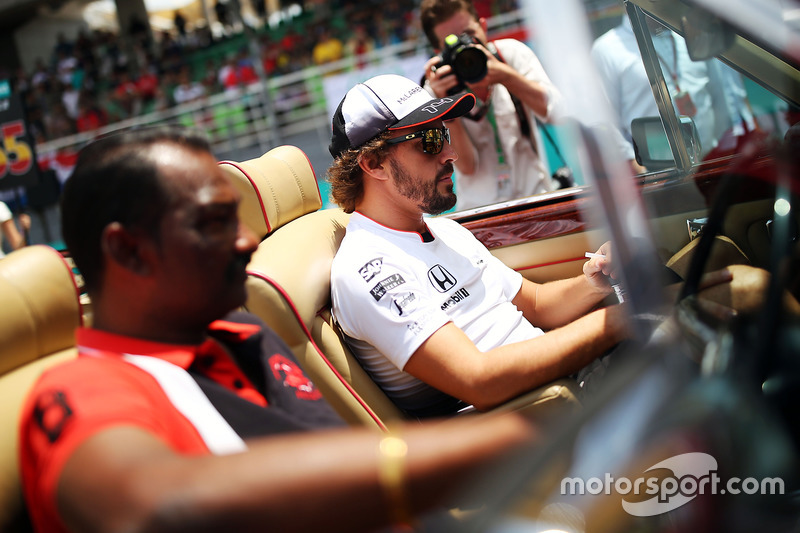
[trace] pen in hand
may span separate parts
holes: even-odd
[[[619,281],[608,276],[609,282],[611,285],[619,302],[621,303],[625,301],[624,291],[621,287]],[[585,257],[590,258],[603,258],[607,257],[603,254],[590,252],[585,252]]]

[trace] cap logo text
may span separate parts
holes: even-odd
[[[412,97],[415,94],[421,91],[423,91],[422,87],[416,87],[402,95],[397,99],[398,104],[401,104]]]
[[[449,98],[443,98],[441,99],[430,103],[420,109],[420,111],[424,111],[428,113],[433,114],[437,113],[438,108],[449,103],[453,102],[453,99]]]

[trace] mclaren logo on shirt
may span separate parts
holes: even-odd
[[[457,282],[456,278],[451,274],[442,266],[438,263],[428,271],[428,279],[436,290],[442,293],[447,292],[455,286]]]
[[[381,272],[382,264],[382,256],[371,260],[359,269],[359,273],[366,282],[370,281]]]
[[[400,274],[394,274],[382,280],[370,290],[370,294],[378,301],[383,297],[386,292],[406,282]]]

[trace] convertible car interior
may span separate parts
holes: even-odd
[[[557,87],[576,104],[594,105],[587,80],[578,74],[591,72],[589,22],[613,26],[628,16],[659,114],[637,122],[634,134],[646,172],[636,175],[592,124],[565,121],[557,136],[577,178],[574,187],[444,215],[464,225],[502,261],[532,281],[545,282],[580,274],[587,253],[612,238],[639,343],[625,365],[593,403],[581,402],[575,380],[563,379],[518,397],[496,410],[522,409],[534,416],[558,420],[540,446],[467,487],[481,510],[459,524],[457,532],[510,533],[551,530],[583,532],[796,530],[800,511],[800,251],[798,206],[800,163],[800,39],[799,10],[783,0],[622,0],[611,18],[589,21],[581,10],[597,2],[529,0],[530,27],[537,36],[537,53]],[[317,174],[301,148],[284,144],[252,160],[219,162],[241,193],[240,219],[262,239],[248,266],[246,309],[260,317],[282,337],[327,399],[348,423],[384,430],[396,421],[408,419],[370,379],[348,348],[330,314],[330,266],[350,217],[338,208],[323,209]],[[82,300],[66,252],[35,245],[12,253],[0,261],[0,399],[5,407],[0,434],[0,531],[26,530],[16,462],[16,417],[25,392],[42,368],[75,355],[73,329],[91,316],[90,302]],[[652,23],[687,46],[695,61],[721,63],[742,80],[758,128],[727,139],[713,150],[698,151],[696,125],[703,116],[687,117],[676,112],[653,42]],[[725,479],[779,479],[785,491],[778,494],[670,494],[674,507],[647,515],[641,508],[665,502],[618,492],[567,494],[559,481],[616,479],[697,481],[697,469],[668,470],[663,461],[699,453],[714,458],[714,474]],[[745,296],[718,289],[712,299],[738,312],[709,308],[699,296],[702,274],[725,267],[750,275]],[[660,291],[668,274],[685,283],[674,294]]]
[[[322,204],[314,170],[302,150],[293,146],[282,146],[271,150],[259,158],[243,162],[219,162],[232,178],[243,198],[240,208],[240,217],[262,240],[248,267],[246,310],[254,313],[280,334],[326,397],[348,423],[372,426],[384,429],[390,422],[408,418],[383,393],[361,367],[346,345],[330,315],[330,264],[343,237],[349,216],[339,209],[321,209]],[[545,417],[558,410],[575,408],[579,405],[576,382],[570,379],[563,379],[525,394],[499,407],[495,411],[514,409],[535,410],[537,416]]]

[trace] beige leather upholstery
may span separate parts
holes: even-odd
[[[337,411],[351,424],[363,424],[383,427],[388,421],[401,419],[402,415],[367,375],[341,340],[330,320],[330,265],[343,236],[349,216],[337,209],[329,209],[307,214],[277,230],[263,241],[254,255],[248,268],[249,278],[247,283],[248,297],[246,307],[273,327],[289,345],[305,369]]]
[[[263,238],[248,267],[248,297],[246,308],[261,318],[286,341],[306,371],[334,407],[349,423],[385,429],[388,424],[405,417],[364,371],[343,341],[330,317],[330,265],[344,235],[349,216],[339,209],[318,210],[309,191],[318,189],[315,174],[308,161],[298,148],[284,146],[269,152],[260,158],[242,163],[221,162],[237,182],[244,197],[240,213],[247,225]],[[497,410],[534,409],[543,414],[554,406],[578,406],[574,381],[560,380],[511,401]],[[268,208],[253,207],[264,204],[265,190],[273,204]],[[268,221],[252,220],[262,212]],[[277,150],[280,155],[277,162],[273,154]],[[294,220],[289,220],[289,213],[295,214]]]
[[[239,163],[231,161],[223,161],[218,164],[231,176],[235,186],[242,196],[239,215],[246,225],[261,238],[290,221],[321,208],[322,202],[314,171],[304,151],[292,146],[282,146],[270,150],[259,158]]]
[[[384,427],[385,421],[402,418],[401,414],[364,372],[331,326],[329,310],[330,302],[330,264],[341,240],[349,217],[340,210],[320,210],[322,203],[314,171],[303,151],[294,146],[282,146],[269,151],[259,158],[240,163],[225,161],[219,163],[232,178],[242,197],[239,214],[243,221],[262,241],[248,266],[249,278],[247,283],[248,297],[245,307],[258,316],[277,332],[290,347],[307,372],[337,411],[351,424]]]
[[[77,287],[69,267],[59,252],[47,246],[31,246],[14,252],[0,260],[0,293],[2,297],[0,308],[0,413],[0,531],[21,531],[25,522],[17,459],[18,417],[25,396],[35,380],[45,368],[76,355],[74,332],[81,322],[81,309]]]
[[[708,258],[704,266],[704,271],[708,272],[720,269],[730,265],[749,265],[750,261],[746,255],[736,243],[728,237],[723,235],[715,235],[713,243]],[[684,279],[688,273],[690,262],[696,247],[700,241],[700,237],[692,240],[680,250],[676,253],[666,262],[666,266],[671,269]]]

